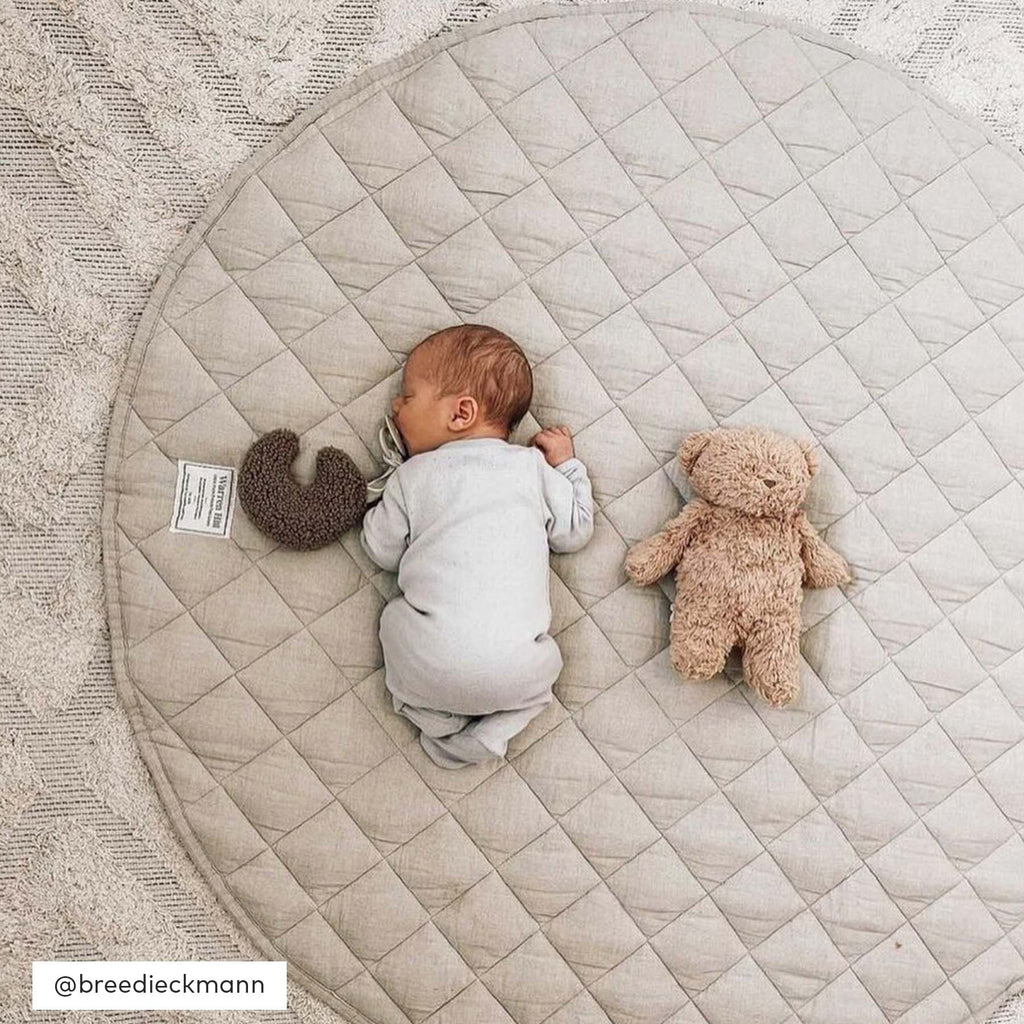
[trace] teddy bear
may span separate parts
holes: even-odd
[[[670,619],[670,661],[684,679],[707,679],[721,672],[729,651],[737,644],[743,647],[742,664],[745,681],[774,708],[788,704],[798,691],[798,664],[802,586],[825,588],[852,580],[846,561],[821,538],[800,507],[818,465],[810,445],[764,427],[706,429],[686,436],[677,455],[698,497],[689,503],[656,534],[635,544],[628,551],[623,569],[637,586],[651,585],[676,566],[676,589]]]

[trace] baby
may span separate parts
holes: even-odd
[[[385,682],[397,711],[419,727],[422,749],[440,766],[452,769],[506,755],[507,743],[553,700],[552,686],[563,666],[559,648],[547,631],[551,622],[548,551],[573,552],[585,546],[593,532],[593,505],[590,481],[566,427],[545,428],[530,439],[530,447],[509,443],[508,437],[527,412],[533,395],[532,371],[522,349],[502,331],[470,323],[444,329],[428,336],[413,349],[404,365],[401,394],[394,399],[391,411],[409,457],[388,476],[380,500],[365,513],[360,539],[364,549],[377,566],[396,573],[400,593],[382,611],[379,630],[385,665]]]

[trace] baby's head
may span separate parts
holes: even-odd
[[[422,340],[410,353],[404,366],[401,392],[392,402],[392,413],[410,456],[432,450],[449,441],[479,437],[508,438],[528,410],[533,394],[532,371],[521,347],[504,333],[487,325],[463,324],[441,329]]]

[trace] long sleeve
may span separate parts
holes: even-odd
[[[567,553],[579,550],[590,540],[593,532],[593,502],[591,485],[585,465],[575,456],[554,467],[549,466],[546,461],[542,462],[541,471],[542,491],[547,513],[545,524],[551,550],[557,553]]]
[[[400,559],[407,548],[410,536],[410,521],[397,470],[388,478],[380,499],[364,515],[360,537],[362,547],[375,564],[388,571],[397,572]]]

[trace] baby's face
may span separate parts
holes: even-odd
[[[420,372],[422,356],[414,352],[407,360],[403,372],[401,393],[392,401],[392,415],[401,434],[409,456],[437,448],[452,437],[447,428],[448,407],[442,399],[437,396],[435,386]]]

